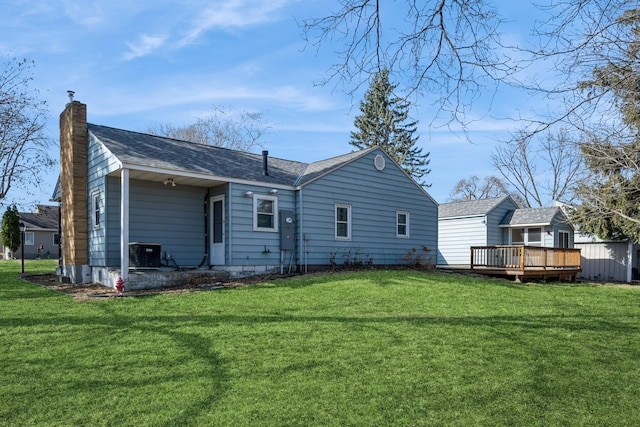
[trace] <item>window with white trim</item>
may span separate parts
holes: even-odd
[[[351,205],[341,204],[335,204],[335,240],[351,240]]]
[[[101,195],[99,190],[95,190],[97,191],[92,192],[92,199],[91,197],[92,203],[92,224],[93,228],[99,228],[101,225],[101,208],[102,204],[101,199]]]
[[[34,241],[34,232],[24,232],[24,245],[27,246],[31,246],[35,244]]]
[[[511,229],[511,245],[527,245],[540,246],[542,243],[542,229],[538,227],[536,228],[515,228]]]
[[[405,211],[396,211],[396,237],[402,237],[409,238],[409,212]]]
[[[542,242],[542,229],[540,228],[528,228],[527,231],[527,244],[539,246]]]
[[[277,208],[278,200],[276,196],[258,195],[254,195],[254,231],[268,231],[273,232],[277,231]]]

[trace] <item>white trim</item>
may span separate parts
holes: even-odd
[[[101,193],[100,189],[94,189],[91,193],[91,201],[90,206],[91,210],[90,215],[91,213],[91,225],[93,229],[97,229],[101,228],[102,222],[101,220],[103,216],[102,211],[101,201],[102,201]],[[97,216],[95,215],[97,211]]]
[[[226,202],[226,198],[224,194],[210,197],[209,202],[210,221],[209,226],[211,232],[209,238],[209,264],[218,266],[221,265],[226,265],[226,256],[225,252],[226,246]],[[214,211],[213,207],[215,202],[222,202],[222,240],[219,244],[214,242]],[[222,246],[222,263],[218,262],[214,262],[214,256],[217,256],[213,246],[217,244]]]
[[[23,233],[24,241],[20,243],[25,246],[34,246],[35,244],[35,235],[33,231],[24,231]],[[29,239],[26,237],[28,236],[32,237]]]
[[[278,232],[278,197],[269,195],[253,194],[253,231],[272,232]],[[258,214],[257,210],[258,204],[258,200],[268,200],[273,202],[272,206],[274,211],[272,213],[273,217],[273,227],[259,227],[258,222]]]
[[[630,239],[627,246],[627,251],[626,256],[627,254],[626,265],[626,278],[627,283],[631,283],[633,278],[633,243]]]
[[[399,238],[409,238],[410,236],[410,211],[398,210],[396,212],[396,237]],[[398,216],[400,215],[405,215],[405,220],[406,220],[405,224],[401,224],[398,221]],[[399,234],[398,232],[398,228],[400,225],[404,225],[405,227],[405,234]]]
[[[512,245],[538,246],[543,246],[544,238],[544,228],[536,226],[530,227],[511,227],[509,231],[509,244]],[[540,229],[540,241],[531,243],[529,240],[529,228],[536,229]],[[513,230],[523,230],[523,242],[519,242],[515,243],[513,241]]]
[[[546,227],[552,225],[552,223],[534,223],[530,224],[524,223],[522,224],[503,224],[499,225],[499,227],[504,228],[536,228],[541,227],[539,228]]]
[[[334,234],[335,240],[342,241],[351,241],[352,235],[352,205],[348,204],[335,203],[334,208]],[[338,236],[338,208],[343,208],[347,209],[347,236]]]

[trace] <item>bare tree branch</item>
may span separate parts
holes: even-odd
[[[341,61],[334,64],[322,84],[327,84],[331,81],[350,88],[346,92],[353,95],[370,77],[385,66],[394,74],[399,73],[409,81],[407,95],[416,94],[434,96],[433,103],[439,106],[440,111],[449,115],[448,121],[466,122],[465,114],[472,102],[489,83],[494,84],[516,70],[516,65],[505,55],[498,30],[500,22],[496,8],[484,0],[440,0],[436,1],[408,0],[389,2],[365,0],[341,0],[339,10],[327,16],[303,21],[302,26],[307,42],[318,49],[324,45],[344,46],[336,52]],[[393,20],[392,16],[397,15],[399,10],[404,11],[405,19]],[[395,14],[389,13],[393,7]]]
[[[194,123],[181,127],[177,127],[171,124],[158,124],[149,128],[149,133],[192,142],[202,144],[249,152],[263,146],[261,139],[267,132],[270,126],[263,118],[262,113],[245,111],[235,111],[222,107],[213,107],[210,114],[197,119]]]
[[[30,87],[33,80],[32,74],[33,62],[25,59],[7,59],[0,71],[0,200],[6,199],[12,189],[19,188],[28,194],[32,194],[32,188],[40,186],[46,173],[55,163],[48,152],[52,142],[45,134],[45,128],[47,117],[46,103],[38,99],[38,91]]]

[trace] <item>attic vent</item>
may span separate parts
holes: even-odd
[[[384,169],[386,164],[385,159],[382,155],[376,155],[374,159],[374,165],[376,169],[376,170],[381,171]]]

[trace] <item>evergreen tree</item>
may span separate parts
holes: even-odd
[[[16,205],[8,207],[2,218],[1,233],[2,244],[13,252],[17,251],[21,244],[20,220]]]
[[[428,159],[429,153],[423,154],[421,148],[415,147],[419,136],[414,136],[417,129],[417,121],[408,121],[408,115],[409,103],[394,95],[394,91],[397,86],[389,82],[389,70],[383,67],[374,77],[364,99],[360,104],[361,115],[356,116],[354,124],[358,131],[351,132],[350,144],[360,149],[376,146],[382,147],[404,170],[421,184],[427,186],[422,179],[431,171],[428,167],[430,160]]]
[[[603,92],[610,96],[619,113],[622,126],[616,129],[609,127],[599,135],[593,135],[588,143],[583,144],[581,148],[585,163],[589,169],[592,178],[578,186],[577,194],[582,204],[572,211],[572,220],[581,225],[583,230],[604,239],[619,238],[632,238],[640,242],[640,61],[640,8],[626,12],[618,21],[622,31],[627,31],[631,34],[630,41],[623,48],[623,54],[605,66],[595,68],[592,81],[584,82],[584,89],[595,93]]]

